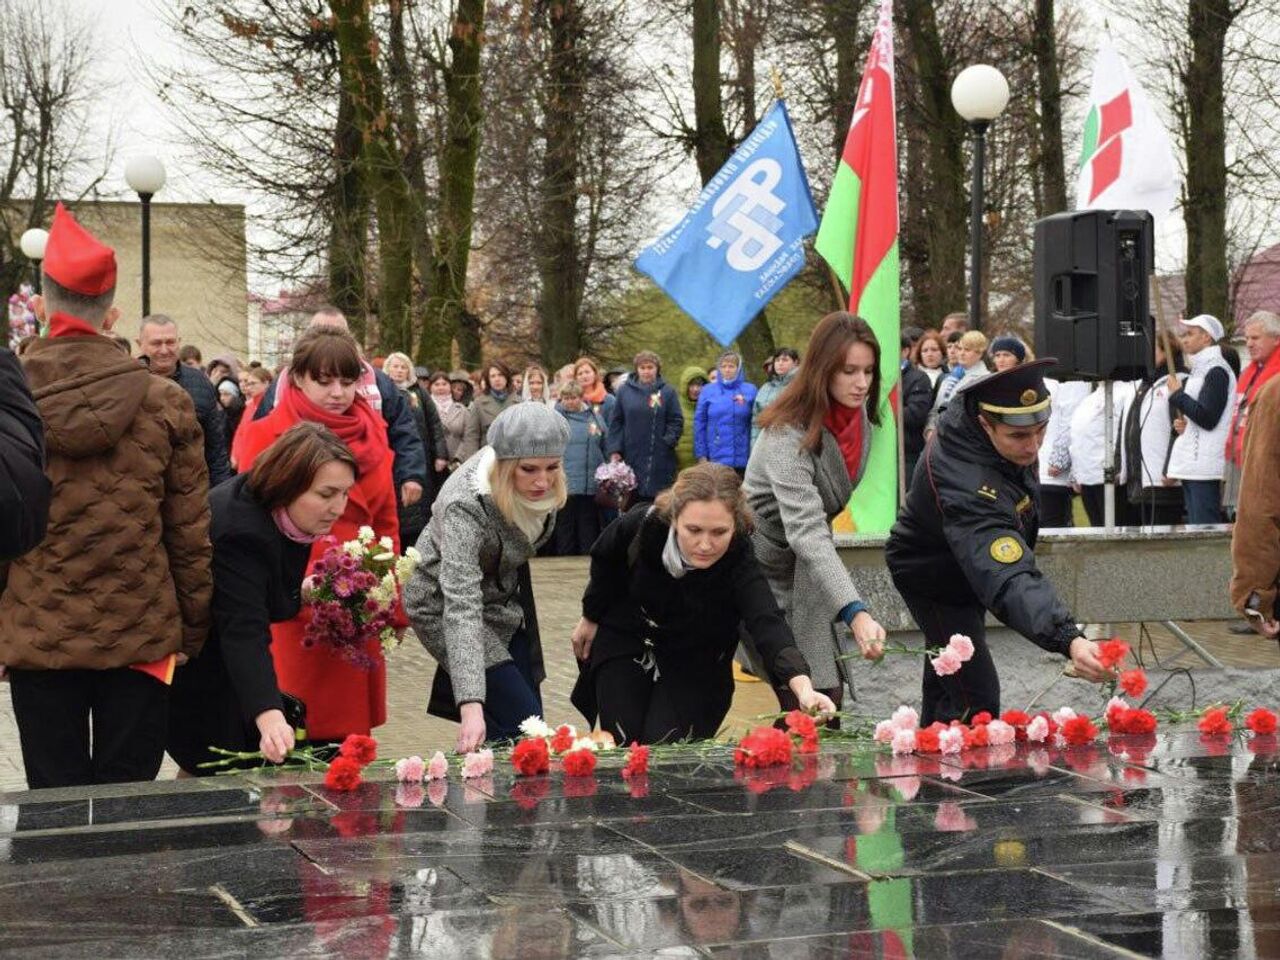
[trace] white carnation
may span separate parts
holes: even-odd
[[[531,716],[520,723],[519,728],[523,736],[531,738],[544,738],[552,736],[553,732],[551,728],[538,716]]]
[[[594,753],[600,748],[596,741],[588,737],[576,739],[573,743],[571,750],[576,750],[583,749],[588,750]]]

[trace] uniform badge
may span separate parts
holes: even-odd
[[[1016,504],[1015,509],[1018,514],[1025,512],[1032,506],[1032,502],[1030,496],[1026,495]]]
[[[976,493],[981,496],[994,502],[998,500],[999,495],[997,490],[993,487],[987,484],[983,484],[977,489]]]
[[[990,554],[993,560],[1002,564],[1013,564],[1023,557],[1023,549],[1021,545],[1014,537],[1005,536],[996,539],[990,546]]]
[[[1021,395],[1020,399],[1023,406],[1030,406],[1036,404],[1039,399],[1039,395],[1035,389],[1027,388]]]

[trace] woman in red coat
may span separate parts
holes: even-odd
[[[400,547],[391,453],[384,423],[356,390],[362,371],[359,349],[348,332],[332,327],[312,327],[298,341],[286,376],[280,377],[275,409],[263,419],[244,423],[242,471],[251,468],[256,457],[292,425],[304,420],[324,425],[344,441],[356,456],[360,475],[348,495],[345,511],[330,532],[339,542],[355,539],[360,526],[371,526],[378,537],[391,536],[398,555]],[[337,741],[352,733],[367,735],[386,720],[386,669],[378,639],[370,640],[366,651],[375,665],[371,668],[356,665],[337,652],[320,645],[303,647],[303,634],[311,611],[305,606],[295,619],[272,625],[272,654],[280,689],[302,699],[306,707],[308,740]],[[322,540],[313,544],[309,566],[319,559],[330,543]]]

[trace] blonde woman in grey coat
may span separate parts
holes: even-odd
[[[544,676],[536,633],[536,615],[527,575],[527,562],[552,535],[556,513],[567,500],[562,461],[569,434],[568,424],[556,411],[541,404],[516,404],[497,416],[487,434],[488,443],[451,475],[438,496],[431,520],[416,544],[423,557],[404,591],[404,604],[420,641],[440,665],[432,695],[432,712],[461,717],[456,747],[460,754],[476,749],[485,741],[517,739],[521,720],[542,714],[539,685]],[[443,710],[438,700],[452,700]]]
[[[812,684],[840,705],[844,693],[835,630],[850,630],[864,657],[877,660],[883,653],[884,630],[867,610],[835,548],[830,522],[845,508],[866,467],[872,431],[878,420],[880,346],[867,322],[844,311],[825,316],[814,329],[799,373],[760,417],[762,429],[747,466],[744,487],[756,521],[753,543],[757,557],[811,670]],[[774,686],[783,711],[797,707],[793,693]]]

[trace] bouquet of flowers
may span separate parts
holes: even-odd
[[[18,292],[10,296],[8,303],[9,328],[8,345],[12,350],[24,337],[38,335],[38,324],[31,304],[32,288],[27,284],[22,284]]]
[[[632,492],[636,489],[637,481],[633,470],[622,461],[602,463],[595,472],[595,479],[598,485],[596,500],[599,505],[623,511],[627,508]]]
[[[395,610],[402,587],[420,560],[419,552],[410,546],[403,557],[395,556],[393,540],[385,535],[379,539],[369,526],[359,528],[357,539],[340,544],[334,539],[302,584],[302,598],[313,613],[304,633],[303,644],[308,647],[319,644],[336,651],[351,662],[370,668],[375,664],[366,650],[369,640],[378,638],[385,652],[397,642]]]

